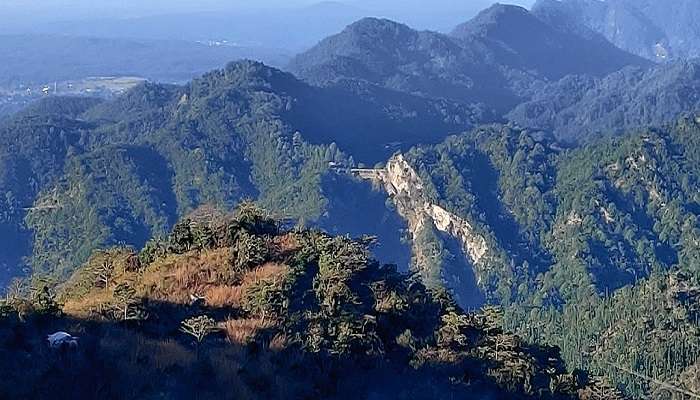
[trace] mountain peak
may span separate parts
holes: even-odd
[[[540,30],[543,23],[536,18],[526,9],[520,6],[496,3],[492,6],[484,10],[472,19],[458,26],[451,32],[451,36],[462,39],[474,36],[489,36],[493,33],[509,28],[525,31],[525,29],[531,29]]]
[[[290,74],[257,61],[247,60],[232,61],[221,70],[216,70],[209,73],[200,78],[193,81],[195,83],[212,79],[218,82],[224,82],[228,85],[251,88],[256,87],[273,87],[280,84],[284,84],[298,81]]]
[[[405,24],[399,23],[389,19],[373,17],[365,17],[349,25],[340,35],[347,34],[359,34],[366,35],[369,37],[376,37],[399,36],[411,33],[413,30]]]

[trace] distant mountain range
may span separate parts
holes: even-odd
[[[29,33],[50,34],[110,38],[125,38],[142,40],[217,41],[225,40],[236,45],[246,47],[283,49],[285,52],[294,53],[313,45],[319,40],[357,19],[367,15],[367,10],[337,2],[327,1],[303,7],[280,7],[256,10],[254,6],[246,9],[232,6],[218,12],[206,11],[183,13],[167,13],[135,17],[110,17],[52,22],[22,29]]]
[[[542,18],[573,29],[586,28],[601,34],[618,47],[651,60],[663,62],[674,60],[694,58],[700,56],[700,44],[697,39],[700,34],[700,9],[696,0],[670,0],[664,1],[646,0],[538,0],[532,9],[533,13]]]
[[[641,398],[655,391],[642,374],[692,391],[700,361],[700,194],[700,61],[686,60],[669,27],[650,28],[649,38],[662,31],[669,39],[667,63],[640,50],[645,46],[616,47],[600,27],[565,13],[575,2],[540,2],[532,12],[518,6],[494,5],[447,34],[418,30],[384,18],[363,18],[292,59],[286,72],[255,61],[235,61],[181,85],[146,82],[113,99],[47,97],[0,121],[0,276],[4,281],[27,268],[37,275],[63,281],[100,249],[116,246],[132,255],[140,252],[153,274],[141,287],[151,295],[160,270],[193,249],[206,250],[216,234],[195,223],[175,224],[199,208],[229,210],[251,198],[308,241],[303,251],[294,241],[266,242],[245,235],[235,246],[208,249],[236,251],[236,256],[217,258],[217,271],[231,271],[249,249],[295,247],[294,252],[279,252],[300,267],[294,286],[309,294],[329,282],[351,282],[343,273],[361,251],[335,262],[352,241],[341,239],[328,255],[321,234],[301,228],[312,227],[362,238],[382,261],[393,262],[415,282],[449,307],[476,308],[491,303],[503,324],[528,339],[554,345],[572,374],[566,380],[533,375],[526,397],[561,390],[583,400],[597,399],[577,390],[576,367],[603,374],[627,394]],[[84,70],[74,70],[50,49],[39,60],[22,71],[26,55],[8,59],[17,74],[38,75],[50,71],[83,74],[95,66],[131,71],[136,66],[157,76],[187,76],[229,55],[227,46],[180,47],[162,52],[121,39],[75,40],[89,50],[76,58]],[[361,330],[400,315],[386,314],[384,306],[409,307],[395,296],[374,298],[395,283],[371,279],[357,287],[368,296],[360,311]],[[461,347],[473,348],[467,325],[460,318],[440,324],[440,341],[458,334]],[[410,333],[392,332],[383,343],[403,342],[421,357],[428,355]],[[542,369],[516,363],[505,369],[519,375]],[[202,286],[190,285],[191,293],[172,296],[188,304]],[[602,10],[628,2],[580,2]],[[624,32],[638,19],[623,18],[615,31]],[[619,398],[611,387],[596,394],[601,399]],[[320,304],[311,299],[299,311],[316,311]],[[627,9],[635,18],[656,8]],[[351,285],[342,283],[335,295],[346,296]],[[255,289],[256,299],[278,293]],[[86,292],[112,295],[104,286]],[[271,303],[287,308],[287,297]],[[375,270],[360,267],[357,278]],[[115,51],[102,53],[113,42]]]
[[[295,57],[288,67],[297,75],[314,84],[330,84],[341,77],[365,81],[395,90],[467,103],[481,104],[499,113],[504,113],[528,97],[535,84],[555,80],[570,74],[585,73],[602,76],[628,65],[647,66],[648,62],[617,49],[600,37],[579,37],[546,24],[523,8],[515,6],[495,5],[447,35],[426,31],[419,32],[392,21],[368,18],[352,24],[339,34],[328,38],[312,49]]]

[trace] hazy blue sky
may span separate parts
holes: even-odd
[[[319,3],[319,0],[0,0],[0,14],[40,19],[94,18],[129,17],[159,14],[166,14],[188,12],[229,10],[245,10],[265,8],[291,8],[308,6]],[[481,9],[494,1],[486,0],[343,0],[333,2],[347,4],[374,12],[381,11],[390,14],[402,15],[408,13],[448,14],[455,11],[474,10]],[[514,0],[504,2],[530,6],[534,0]]]
[[[305,0],[0,0],[0,34],[35,33],[98,37],[116,37],[150,39],[215,40],[223,39],[246,46],[274,47],[294,52],[314,44],[322,38],[339,31],[348,24],[364,16],[384,17],[408,24],[413,28],[446,31],[474,16],[477,12],[493,4],[494,0],[349,0],[333,1]],[[504,2],[529,7],[535,0],[513,0]]]

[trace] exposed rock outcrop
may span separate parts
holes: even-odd
[[[415,238],[419,236],[422,230],[427,228],[430,223],[438,230],[459,240],[474,269],[477,280],[480,284],[480,275],[478,270],[485,265],[484,261],[490,252],[485,238],[466,220],[438,205],[431,203],[425,192],[425,186],[418,174],[403,156],[399,154],[391,158],[383,169],[358,169],[351,171],[358,177],[369,180],[383,187],[396,206],[398,213],[407,221],[409,230],[414,242],[414,254],[418,254],[420,250],[415,248]]]

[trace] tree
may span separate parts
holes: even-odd
[[[51,284],[48,279],[39,277],[34,280],[30,289],[30,302],[34,312],[41,315],[61,315],[61,307],[56,301],[56,295]]]
[[[265,240],[258,236],[251,234],[246,231],[242,231],[239,235],[232,249],[232,253],[231,257],[233,266],[234,273],[238,275],[243,273],[251,268],[263,264],[268,258],[268,246]]]
[[[143,319],[143,313],[139,308],[140,301],[134,288],[128,283],[119,283],[114,290],[114,297],[116,302],[115,307],[119,318],[124,321],[130,320]]]
[[[102,288],[107,289],[111,282],[114,272],[114,264],[112,260],[108,258],[108,255],[104,255],[106,256],[101,260],[91,266],[90,271],[94,278],[96,284]]]
[[[205,315],[200,315],[202,316],[192,317],[181,322],[180,331],[193,337],[198,343],[202,343],[205,338],[218,330],[215,320]]]
[[[174,253],[179,254],[189,252],[195,244],[195,238],[192,232],[192,220],[187,219],[175,225],[169,238],[169,250]]]

